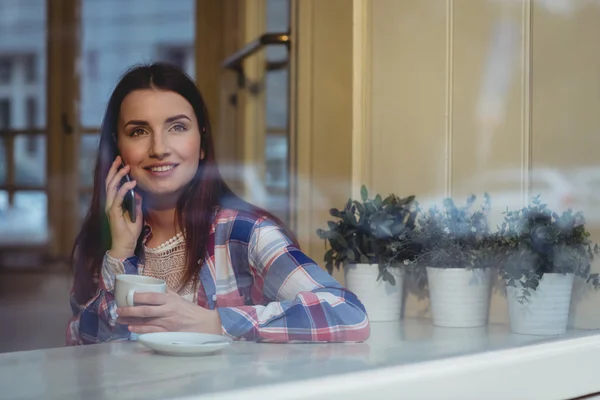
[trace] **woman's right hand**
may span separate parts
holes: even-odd
[[[109,221],[112,243],[110,251],[110,255],[115,258],[122,259],[133,256],[143,224],[142,211],[142,200],[139,194],[135,192],[137,218],[135,223],[131,221],[128,213],[123,209],[122,204],[126,193],[135,187],[137,182],[134,180],[124,183],[120,188],[119,185],[131,168],[127,165],[119,169],[122,162],[121,156],[117,156],[111,167],[105,180],[106,188],[106,206],[105,210]]]

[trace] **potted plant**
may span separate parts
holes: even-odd
[[[507,211],[500,231],[504,253],[501,269],[501,274],[506,284],[506,293],[508,301],[511,331],[515,333],[541,335],[558,335],[566,332],[574,277],[579,276],[598,289],[600,284],[598,274],[590,274],[591,262],[595,254],[598,254],[598,245],[592,246],[582,213],[568,210],[559,215],[542,203],[538,194],[533,200],[533,204],[520,210]]]
[[[344,268],[346,286],[360,298],[364,305],[371,321],[392,321],[400,319],[403,287],[403,279],[402,262],[415,256],[409,236],[415,226],[416,212],[413,206],[414,195],[402,199],[392,193],[384,199],[379,194],[369,199],[367,188],[363,185],[361,189],[361,201],[350,199],[342,210],[330,209],[330,215],[337,219],[333,221],[328,221],[328,230],[318,229],[317,235],[329,243],[330,249],[325,252],[324,259],[328,272],[332,274],[334,269]]]
[[[451,198],[444,199],[441,207],[435,206],[424,212],[420,212],[415,238],[422,252],[413,263],[418,273],[425,275],[429,290],[433,324],[442,327],[459,327],[464,328],[484,326],[487,322],[491,289],[491,269],[498,263],[495,254],[497,247],[497,237],[491,234],[488,228],[487,219],[490,209],[490,197],[486,192],[481,209],[474,209],[476,195],[469,196],[464,206],[457,206]]]

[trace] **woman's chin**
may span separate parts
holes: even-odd
[[[182,192],[183,188],[181,187],[151,187],[147,188],[142,188],[143,192],[144,199],[155,201],[170,200],[176,200]]]

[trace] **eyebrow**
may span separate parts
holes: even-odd
[[[190,121],[191,123],[191,119],[186,115],[184,114],[180,114],[178,115],[172,116],[165,119],[165,124],[171,123],[178,120],[182,119],[186,119]],[[125,127],[128,125],[136,125],[147,126],[151,125],[146,121],[142,120],[130,120],[123,126]]]

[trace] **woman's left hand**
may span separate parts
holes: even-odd
[[[222,334],[220,315],[216,310],[210,310],[187,301],[174,292],[170,291],[166,293],[136,293],[133,300],[137,304],[145,304],[132,307],[117,308],[118,323],[128,325],[130,332],[140,334],[156,332],[193,332],[217,334]]]

